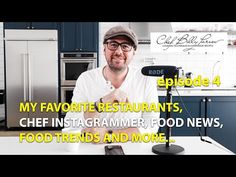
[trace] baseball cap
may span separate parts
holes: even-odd
[[[111,28],[105,33],[103,43],[105,43],[108,39],[113,38],[117,36],[125,36],[129,38],[132,42],[133,42],[135,51],[137,48],[138,42],[136,34],[129,28],[125,26],[118,25],[118,26],[113,27]]]

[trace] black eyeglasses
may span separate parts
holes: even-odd
[[[125,43],[119,43],[115,41],[110,41],[106,42],[108,49],[112,51],[116,51],[120,45],[122,50],[122,51],[127,52],[131,51],[131,50],[133,46],[132,44],[124,42]]]

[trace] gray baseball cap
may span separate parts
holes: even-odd
[[[118,25],[118,26],[113,27],[111,28],[105,33],[103,43],[106,43],[107,40],[111,38],[113,38],[117,36],[125,36],[129,38],[133,43],[134,44],[134,48],[135,50],[137,49],[138,41],[136,34],[129,28],[125,26]]]

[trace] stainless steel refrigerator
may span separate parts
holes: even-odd
[[[45,127],[51,127],[51,121],[53,117],[58,117],[58,113],[54,112],[41,112],[39,108],[42,102],[51,103],[58,103],[58,51],[57,30],[5,30],[5,53],[6,99],[6,119],[8,128],[17,127],[21,127],[18,121],[22,118],[30,118],[30,120],[37,120],[34,118],[48,118],[49,122]],[[20,112],[20,103],[28,103],[37,103],[36,110],[35,112],[31,111],[27,112]],[[31,123],[29,126],[34,127]]]

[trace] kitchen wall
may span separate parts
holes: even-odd
[[[4,23],[0,22],[0,89],[4,89],[4,56],[3,41],[3,24]],[[4,104],[0,105],[0,121],[4,119],[4,105],[2,105]]]
[[[212,78],[212,75],[216,75],[219,74],[221,78],[221,87],[233,87],[236,83],[236,45],[228,46],[227,52],[224,54],[167,54],[150,53],[150,45],[144,44],[140,44],[137,49],[135,57],[131,64],[140,67],[146,65],[150,65],[152,62],[145,62],[153,58],[155,59],[155,64],[164,65],[172,65],[184,67],[183,68],[185,72],[191,72],[194,74],[193,77],[200,75],[204,77]],[[129,26],[129,22],[100,22],[99,25],[99,62],[101,67],[106,63],[105,59],[103,55],[103,36],[106,31],[111,27],[118,24],[125,25]],[[231,35],[230,37],[236,37]]]
[[[4,89],[4,55],[3,50],[4,52],[3,47],[3,24],[4,23],[0,22],[0,89]]]

